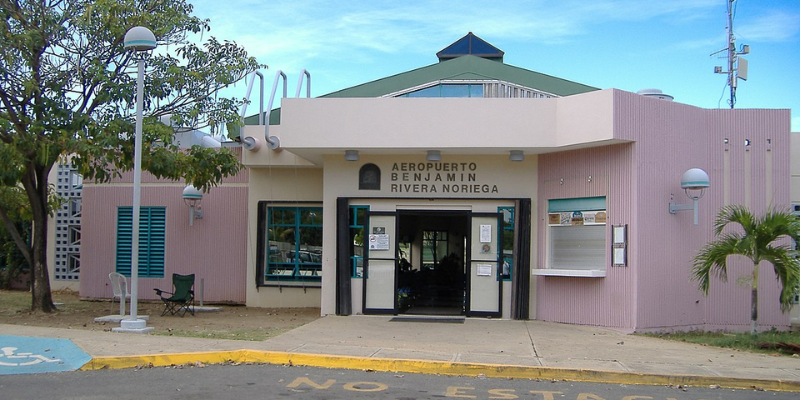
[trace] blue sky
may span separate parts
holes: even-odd
[[[676,101],[706,108],[728,108],[729,92],[726,75],[712,73],[717,64],[726,70],[726,59],[710,54],[727,47],[727,0],[597,0],[461,1],[307,0],[231,0],[226,1],[195,0],[195,16],[211,19],[211,36],[236,42],[269,68],[263,71],[268,92],[278,69],[288,75],[289,97],[294,95],[300,71],[307,69],[312,75],[312,97],[438,62],[434,54],[470,31],[505,52],[505,63],[604,89],[613,88],[631,91],[654,87],[674,96]],[[792,131],[800,131],[800,0],[736,0],[734,26],[736,45],[750,44],[748,81],[740,81],[735,108],[787,108],[792,110]],[[246,86],[240,84],[222,94],[243,98]],[[256,90],[250,100],[258,99]]]

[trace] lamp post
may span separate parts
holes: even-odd
[[[143,114],[143,99],[144,57],[139,57],[137,61],[138,65],[137,84],[134,161],[132,226],[131,261],[131,288],[130,319],[121,321],[121,327],[113,330],[121,332],[128,332],[145,333],[151,331],[153,327],[146,327],[146,321],[138,318],[138,266],[141,187],[142,124]],[[130,29],[124,37],[124,48],[139,52],[144,52],[156,48],[156,40],[154,34],[145,27],[138,26]]]

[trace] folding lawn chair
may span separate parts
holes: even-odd
[[[179,314],[182,318],[188,310],[194,317],[194,292],[193,287],[195,280],[195,274],[186,275],[172,274],[173,292],[168,292],[158,289],[154,289],[164,303],[165,307],[161,315],[163,316],[168,313],[172,315]]]

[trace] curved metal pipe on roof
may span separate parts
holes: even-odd
[[[279,69],[276,73],[270,97],[267,108],[266,118],[264,118],[263,105],[263,75],[257,72],[253,72],[261,78],[261,107],[259,115],[259,124],[265,125],[265,131],[264,136],[269,148],[276,151],[280,150],[280,141],[278,137],[269,135],[270,122],[273,105],[279,79],[283,79],[283,88],[282,98],[287,98],[287,75]],[[296,97],[299,97],[304,76],[306,78],[306,95],[309,99],[311,95],[311,78],[310,74],[307,70],[303,69],[300,74],[296,93]],[[240,133],[242,144],[247,150],[256,151],[259,147],[259,141],[252,137],[242,137],[243,133]],[[246,97],[248,99],[255,79],[253,78],[248,85]],[[241,117],[243,120],[246,110],[246,104],[244,105]]]
[[[280,70],[278,70],[275,77],[268,105],[267,116],[265,123],[265,139],[269,148],[273,150],[280,150],[280,141],[278,137],[273,136],[269,136],[270,119],[275,95],[279,78],[283,77],[283,94],[282,98],[287,98],[287,79],[285,74]]]
[[[249,100],[253,84],[257,75],[260,79],[260,83],[259,124],[263,124],[264,112],[263,108],[264,102],[264,79],[262,74],[258,71],[254,71],[252,74],[252,78],[248,84],[246,92],[245,99]],[[260,146],[259,142],[254,138],[250,137],[243,137],[243,127],[239,127],[240,137],[242,145],[245,149],[253,151],[258,149]],[[248,103],[246,101],[240,114],[241,122],[244,123]]]
[[[306,83],[306,98],[311,98],[311,76],[309,72],[305,69],[303,69],[300,74],[297,86],[295,98],[299,98],[303,80],[304,75],[307,78]]]

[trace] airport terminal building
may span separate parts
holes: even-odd
[[[704,109],[674,101],[657,91],[634,93],[613,89],[604,90],[505,64],[502,51],[470,33],[437,53],[437,63],[315,98],[286,98],[259,123],[259,115],[249,119],[235,145],[246,169],[203,196],[203,217],[190,223],[181,193],[185,184],[145,177],[142,192],[147,256],[140,256],[140,297],[154,298],[152,287],[169,287],[172,273],[194,273],[205,282],[201,291],[206,302],[242,303],[253,307],[320,307],[322,314],[443,315],[539,320],[608,327],[628,331],[707,329],[748,330],[750,290],[735,283],[753,267],[746,260],[732,260],[729,282],[713,281],[707,298],[690,279],[692,258],[704,244],[714,239],[712,224],[717,211],[726,204],[741,204],[760,212],[771,206],[790,207],[790,110]],[[130,207],[131,179],[127,174],[111,184],[83,184],[79,287],[82,298],[110,298],[109,272],[131,270],[123,250]],[[771,268],[761,268],[759,326],[785,329],[791,325],[790,314],[781,313],[777,300],[780,288]],[[692,201],[681,187],[683,173],[695,167],[707,172],[709,186],[698,201],[698,224],[693,224],[693,210],[669,212]]]

